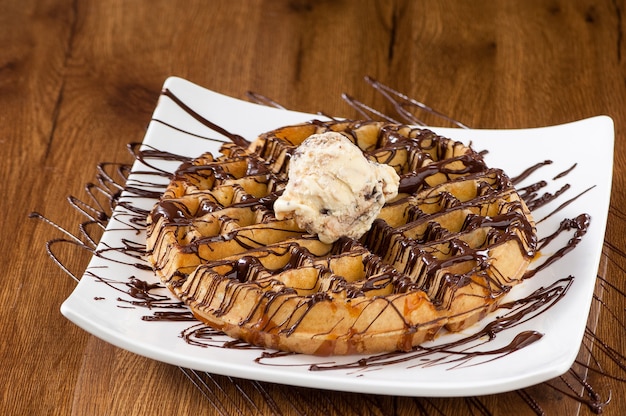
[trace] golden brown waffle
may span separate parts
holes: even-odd
[[[423,129],[374,121],[314,121],[300,125],[284,127],[262,135],[246,149],[229,143],[222,147],[220,156],[206,154],[180,166],[163,195],[148,217],[147,242],[149,261],[166,286],[191,308],[197,318],[233,337],[268,348],[320,355],[361,353],[406,350],[434,337],[444,327],[454,332],[470,326],[496,308],[501,297],[522,279],[536,247],[535,227],[528,209],[502,170],[488,168],[480,155],[467,146]],[[277,220],[271,206],[286,184],[290,155],[307,136],[332,130],[343,133],[370,158],[393,166],[401,178],[398,196],[385,205],[369,231],[359,240],[344,238],[327,245],[300,229],[293,220]]]

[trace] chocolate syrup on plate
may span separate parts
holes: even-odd
[[[97,166],[97,181],[86,186],[89,198],[86,202],[70,196],[67,202],[87,218],[73,234],[37,212],[30,216],[45,221],[63,233],[65,237],[49,240],[45,247],[55,263],[75,280],[80,280],[55,253],[55,246],[68,243],[79,250],[88,250],[92,255],[142,270],[150,269],[144,260],[145,248],[139,241],[123,240],[120,247],[97,247],[99,236],[113,215],[130,230],[139,233],[145,228],[148,211],[133,202],[139,198],[158,199],[165,187],[162,178],[168,179],[172,173],[154,167],[154,161],[168,161],[187,162],[189,158],[132,142],[128,147],[131,154],[146,167],[146,171],[138,171],[141,181],[129,178],[131,165],[102,163]],[[576,276],[561,276],[551,284],[525,297],[500,305],[498,317],[483,319],[481,329],[471,335],[452,342],[429,347],[428,343],[415,347],[411,352],[395,352],[355,358],[353,362],[338,364],[331,361],[324,364],[312,363],[308,366],[310,371],[331,371],[346,370],[371,371],[378,367],[401,364],[410,367],[444,366],[449,370],[477,365],[500,358],[541,340],[543,333],[531,330],[519,331],[505,347],[491,348],[489,343],[503,331],[514,331],[519,324],[550,309],[565,297]],[[147,314],[141,318],[146,321],[188,321],[194,323],[180,334],[188,344],[204,347],[259,350],[258,363],[268,365],[288,353],[267,351],[238,340],[225,340],[222,333],[196,321],[193,315],[183,303],[174,299],[161,284],[145,282],[131,275],[124,281],[106,279],[98,274],[97,270],[88,270],[84,276],[95,279],[119,293],[117,300],[119,308],[144,308]],[[578,362],[564,375],[543,384],[573,399],[585,404],[593,411],[600,413],[608,401],[597,390],[599,386],[589,385],[585,376],[587,370],[626,382],[626,368],[622,365],[617,373],[599,368],[593,358],[589,364]],[[574,231],[574,235],[561,247],[550,247],[551,255],[527,272],[526,279],[566,256],[583,239],[591,219],[583,213],[575,218],[563,219],[559,228],[539,241],[541,251],[548,248],[560,234]],[[421,124],[409,109],[417,108],[439,115],[449,121],[453,121],[422,104],[368,77],[367,82],[392,102],[394,108],[407,123]],[[565,198],[569,185],[564,186],[554,194],[538,194],[548,181],[541,180],[518,191],[532,211],[555,200]],[[189,107],[172,90],[164,90],[162,94],[204,125],[242,146],[248,145],[248,141],[208,120]],[[600,339],[592,330],[588,330],[583,341],[583,346],[600,345],[600,351],[618,365],[626,360],[626,353]],[[367,119],[370,115],[390,121],[396,121],[346,95],[343,97]],[[516,392],[536,414],[542,414],[540,401],[525,389]],[[529,167],[511,180],[516,184],[553,162],[545,161]],[[626,293],[603,277],[598,275],[598,285],[604,290],[613,290],[626,299]],[[251,100],[278,108],[282,106],[258,94],[248,93]],[[565,201],[540,221],[552,216],[590,190],[585,191]],[[552,179],[562,179],[576,168],[575,164]],[[613,305],[608,305],[598,296],[594,300],[604,309],[612,310]],[[152,120],[184,132],[180,126],[172,126],[159,120]],[[122,253],[122,258],[108,255],[109,253]],[[93,301],[101,301],[106,297],[96,296]],[[224,140],[205,138],[219,143]],[[623,323],[618,322],[622,330],[626,330]],[[459,127],[466,127],[460,123],[454,122]]]

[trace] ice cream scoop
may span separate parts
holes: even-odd
[[[343,236],[358,238],[368,231],[386,201],[393,198],[398,194],[399,176],[391,166],[380,164],[366,158],[363,152],[344,135],[336,132],[327,132],[310,136],[296,149],[290,161],[287,184],[282,195],[274,203],[275,214],[277,219],[293,218],[299,227],[312,234],[316,234],[323,243],[331,243]]]

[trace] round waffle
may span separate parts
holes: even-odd
[[[461,143],[437,135],[431,131],[403,125],[369,121],[316,121],[285,127],[263,134],[247,148],[225,143],[219,156],[205,154],[181,165],[148,218],[147,239],[148,258],[158,276],[171,291],[189,306],[197,318],[215,328],[252,344],[281,350],[320,355],[406,351],[426,340],[433,339],[442,327],[454,332],[470,326],[496,308],[501,297],[522,279],[536,247],[535,227],[528,209],[503,171],[487,167],[480,154]],[[371,228],[359,239],[344,237],[329,245],[298,227],[293,219],[277,220],[272,207],[286,185],[290,156],[308,136],[329,131],[341,132],[371,159],[392,166],[401,178],[397,196],[385,204]]]

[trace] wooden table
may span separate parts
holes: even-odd
[[[626,305],[624,281],[625,172],[626,78],[626,7],[618,0],[530,1],[362,1],[318,2],[305,0],[255,1],[173,1],[5,0],[0,6],[0,172],[2,178],[0,264],[4,264],[0,316],[2,365],[0,375],[3,414],[335,414],[404,414],[445,415],[496,414],[593,414],[588,401],[601,404],[605,414],[617,414],[626,407],[624,312]],[[77,285],[46,253],[45,241],[68,236],[44,220],[28,219],[34,211],[74,234],[86,216],[66,201],[71,194],[79,201],[90,200],[84,185],[94,180],[98,162],[131,163],[125,144],[142,139],[165,79],[173,74],[221,93],[246,100],[247,90],[259,93],[290,109],[358,118],[360,114],[340,96],[344,91],[375,108],[390,112],[389,103],[363,79],[368,75],[474,128],[514,128],[552,125],[603,114],[613,117],[616,128],[613,192],[600,276],[612,285],[599,290],[592,317],[600,317],[596,334],[605,344],[594,342],[592,354],[610,377],[592,371],[573,389],[580,395],[580,384],[588,385],[599,397],[577,399],[545,385],[505,394],[471,398],[431,399],[336,393],[203,374],[209,388],[201,393],[180,369],[118,349],[76,327],[60,314],[59,307]],[[80,276],[90,257],[90,251],[66,244],[57,254],[72,273]],[[441,121],[425,114],[427,124]]]

